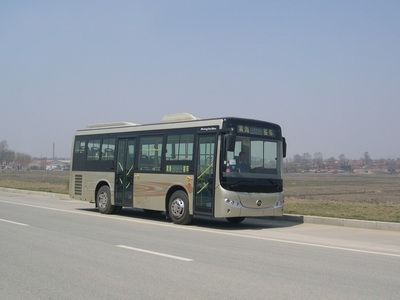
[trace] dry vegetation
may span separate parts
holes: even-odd
[[[285,212],[290,213],[312,215],[335,217],[372,220],[389,221],[400,222],[400,176],[382,174],[378,175],[368,174],[359,175],[351,174],[288,174],[285,178],[285,184],[284,188],[286,197],[286,203]]]
[[[302,174],[289,174],[285,176],[285,212],[289,213],[360,219],[400,222],[400,175],[379,175],[367,174],[363,175],[347,174],[316,174],[304,173]],[[0,186],[5,187],[62,193],[68,193],[68,172],[46,172],[42,171],[10,172],[0,172]]]
[[[69,172],[67,171],[54,171],[50,172],[42,171],[4,171],[0,173],[0,186],[10,188],[31,190],[38,191],[42,191],[68,194]]]

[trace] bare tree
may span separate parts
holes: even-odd
[[[14,161],[15,159],[15,152],[10,150],[7,150],[3,151],[3,159],[2,161],[6,163],[10,163]]]
[[[364,155],[364,165],[366,166],[370,166],[372,162],[372,160],[369,154],[369,152],[365,152]]]
[[[26,167],[30,164],[32,160],[31,156],[23,153],[16,153],[15,156],[15,161],[18,165],[20,167]]]
[[[312,167],[312,158],[311,154],[307,153],[303,153],[301,163],[301,169],[307,171],[309,171]]]
[[[2,140],[1,142],[0,140],[0,162],[3,162],[5,159],[5,153],[8,149],[8,144],[6,140]]]
[[[396,161],[393,159],[391,159],[387,161],[387,169],[390,174],[395,174],[396,172]]]
[[[323,154],[320,152],[315,152],[313,156],[313,167],[319,171],[324,168]]]
[[[331,169],[335,169],[337,168],[336,163],[336,158],[332,156],[333,157],[331,157],[326,160],[326,164],[327,168],[333,170]]]
[[[17,153],[14,151],[9,149],[8,144],[6,140],[2,140],[1,142],[0,140],[0,164],[4,165],[8,165],[10,164],[14,167],[20,168],[25,167],[30,163],[32,159],[31,156],[23,153]]]
[[[341,170],[349,172],[352,172],[352,166],[351,166],[349,161],[344,154],[340,154],[339,157],[339,166]]]

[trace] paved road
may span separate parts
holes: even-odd
[[[310,224],[298,224],[268,220],[252,219],[239,226],[234,226],[222,221],[197,219],[192,226],[180,226],[169,223],[161,216],[147,216],[141,211],[125,210],[119,215],[106,216],[98,213],[90,203],[29,194],[4,192],[0,193],[0,299],[167,299],[171,298],[188,299],[293,299],[400,299],[400,233]]]

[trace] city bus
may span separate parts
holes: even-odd
[[[158,211],[165,212],[167,217],[177,224],[189,224],[193,216],[199,215],[217,218],[226,218],[229,222],[238,223],[249,217],[282,216],[284,203],[282,177],[282,161],[286,154],[286,142],[279,125],[268,122],[250,119],[229,117],[208,119],[199,119],[190,114],[185,113],[165,116],[160,123],[142,125],[126,122],[120,122],[90,125],[86,128],[76,131],[73,144],[70,178],[70,196],[75,199],[85,200],[95,204],[101,214],[117,213],[124,207],[142,209],[148,212]]]

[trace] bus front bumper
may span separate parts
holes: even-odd
[[[251,217],[274,216],[283,216],[284,198],[283,193],[250,193],[229,191],[219,186],[216,188],[215,201],[215,205],[214,216],[218,218],[235,217]]]

